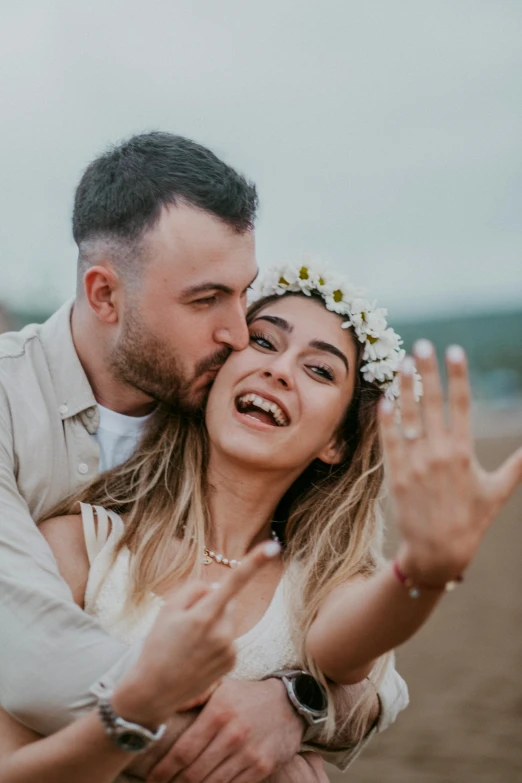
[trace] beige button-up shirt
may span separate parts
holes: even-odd
[[[43,519],[53,506],[94,477],[98,470],[98,445],[94,437],[99,421],[99,413],[93,393],[75,350],[70,329],[70,301],[42,325],[31,325],[17,333],[7,333],[0,336],[0,701],[4,708],[39,732],[48,734],[66,725],[95,704],[90,687],[102,677],[109,685],[118,680],[139,653],[139,649],[130,650],[105,633],[96,622],[74,604],[69,588],[60,576],[52,553],[33,521]]]
[[[44,518],[55,505],[94,477],[98,473],[99,451],[94,435],[99,423],[98,406],[73,344],[70,326],[71,301],[42,325],[31,325],[17,333],[0,335],[0,704],[17,718],[42,734],[53,733],[94,706],[96,685],[100,680],[112,688],[139,655],[140,645],[130,649],[105,633],[94,620],[75,605],[68,587],[59,574],[53,554],[34,522]],[[408,703],[407,688],[391,665],[378,689],[382,708],[378,729],[383,731]],[[345,769],[359,747],[331,755],[330,761]]]

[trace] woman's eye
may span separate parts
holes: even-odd
[[[334,381],[335,377],[333,371],[328,366],[324,365],[323,366],[319,365],[308,366],[312,372],[320,377],[330,381]]]
[[[250,342],[255,344],[262,348],[269,350],[273,350],[274,346],[270,339],[266,335],[259,333],[251,333],[250,338]]]

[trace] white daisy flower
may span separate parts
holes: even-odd
[[[365,333],[365,326],[367,319],[367,314],[372,310],[372,306],[369,301],[364,298],[358,297],[353,299],[350,305],[350,319],[355,329]]]
[[[387,358],[393,356],[397,357],[398,363],[402,360],[404,352],[400,348],[402,341],[398,334],[389,326],[380,336],[375,337],[370,334],[365,335],[366,344],[364,355],[364,359],[370,361],[374,361]]]
[[[356,297],[360,294],[360,289],[356,288],[347,281],[339,276],[329,278],[321,287],[321,292],[323,295],[327,309],[342,315],[351,315],[352,303]]]
[[[386,308],[377,308],[377,309],[367,312],[365,326],[367,335],[378,338],[387,330],[387,323],[386,316],[388,312]]]
[[[396,374],[396,370],[393,363],[383,360],[377,360],[379,361],[369,362],[361,367],[361,371],[365,380],[369,382],[377,381],[381,383],[388,381],[393,381]]]

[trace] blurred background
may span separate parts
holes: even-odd
[[[432,339],[441,353],[446,344],[460,342],[469,353],[476,402],[474,418],[481,456],[493,467],[522,440],[522,4],[517,0],[440,0],[436,1],[270,0],[255,4],[237,0],[91,0],[87,3],[45,0],[0,0],[0,211],[0,329],[18,328],[28,321],[42,320],[74,292],[76,253],[69,228],[74,189],[85,165],[107,146],[137,132],[159,129],[187,135],[206,145],[257,182],[261,203],[257,234],[259,263],[317,254],[345,272],[389,310],[392,325],[404,335],[406,348],[419,335]],[[412,705],[391,730],[375,740],[346,775],[360,783],[514,783],[522,780],[522,510],[519,492],[491,532],[463,588],[447,598],[430,624],[398,654],[400,668],[410,685]]]

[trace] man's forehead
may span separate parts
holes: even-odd
[[[145,237],[146,254],[148,258],[149,274],[171,290],[179,291],[198,286],[202,291],[220,287],[233,291],[242,290],[249,286],[257,274],[257,264],[255,256],[255,242],[253,232],[238,233],[222,222],[196,210],[187,210],[182,215],[176,213],[179,228],[181,217],[187,218],[187,224],[182,231],[177,231],[171,220],[172,212],[165,212],[160,219],[158,226]],[[199,225],[193,224],[194,212],[196,213]]]
[[[145,241],[150,245],[160,249],[172,251],[177,250],[183,254],[208,250],[229,246],[254,246],[254,235],[253,230],[239,232],[225,220],[204,210],[180,202],[175,205],[168,205],[163,207],[157,220],[144,236]]]

